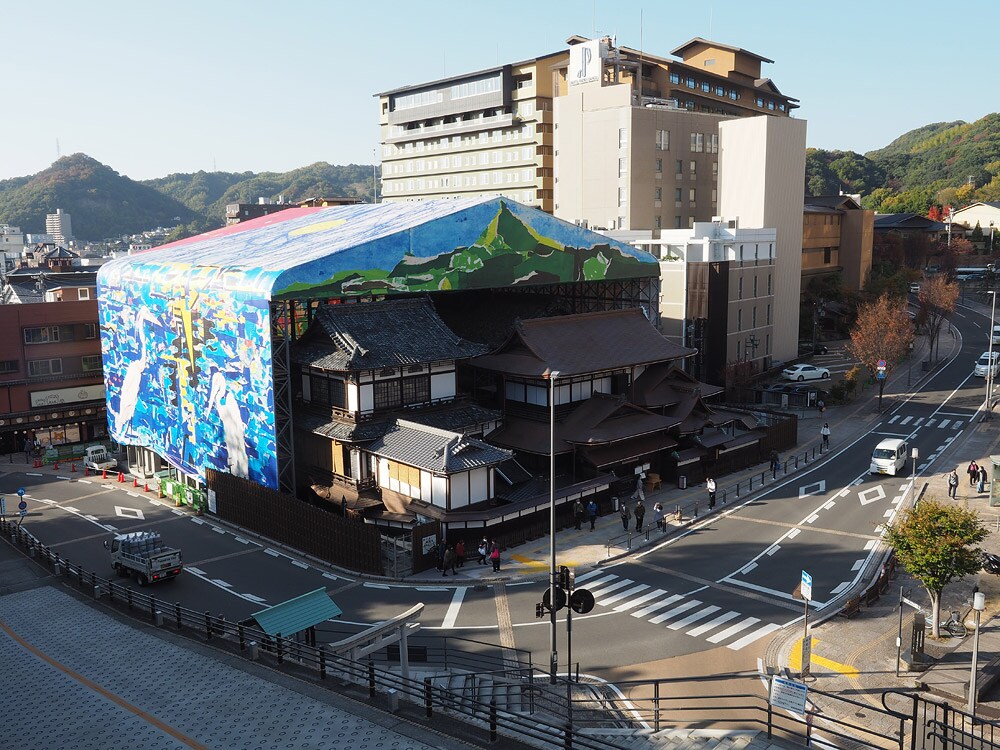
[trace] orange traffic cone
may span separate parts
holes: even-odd
[[[147,480],[144,484],[144,491],[148,493],[150,491],[148,482]]]
[[[120,483],[124,483],[124,474],[123,472],[119,472],[117,481]]]
[[[134,477],[133,482],[133,487],[136,488],[139,486],[137,477]]]
[[[107,470],[105,467],[102,472],[102,479],[107,479]]]

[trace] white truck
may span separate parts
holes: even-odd
[[[140,586],[153,582],[169,579],[178,575],[183,568],[180,550],[166,546],[163,542],[159,533],[151,531],[141,531],[116,535],[110,542],[105,541],[103,546],[110,551],[112,567],[119,576],[126,577],[133,575]]]
[[[88,446],[85,450],[84,463],[86,467],[94,471],[109,470],[117,469],[118,461],[109,454],[103,445]]]

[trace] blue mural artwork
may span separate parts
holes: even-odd
[[[98,296],[110,435],[119,443],[149,448],[186,473],[204,479],[206,467],[231,473],[272,488],[278,488],[269,305],[275,299],[326,299],[621,279],[653,279],[660,273],[656,259],[642,251],[509,200],[491,197],[290,209],[116,260],[102,266],[98,275]]]
[[[118,443],[148,446],[184,472],[203,478],[208,466],[276,489],[277,479],[268,302],[259,285],[260,275],[241,269],[117,261],[102,268],[99,277],[99,303],[103,357],[110,434]]]

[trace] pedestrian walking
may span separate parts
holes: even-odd
[[[969,477],[969,483],[970,487],[975,485],[978,480],[979,467],[973,459],[970,463],[966,471]]]
[[[464,567],[466,559],[466,552],[464,540],[459,540],[455,547],[456,563],[458,568]]]
[[[643,501],[640,499],[636,504],[634,511],[635,521],[635,531],[638,532],[642,531],[644,521],[644,517],[646,510]]]
[[[982,494],[985,490],[985,486],[988,480],[988,475],[985,466],[981,466],[979,469],[979,475],[978,492]]]
[[[486,565],[488,560],[489,548],[487,539],[484,537],[479,544],[477,549],[478,555],[478,563],[482,565]]]
[[[656,502],[653,507],[655,524],[657,528],[662,531],[664,530],[664,512],[662,503]]]
[[[822,446],[825,450],[829,448],[829,442],[831,431],[828,423],[824,423],[820,430],[820,432],[822,439]]]
[[[443,557],[443,562],[442,573],[443,577],[447,576],[449,569],[455,575],[457,575],[456,567],[456,556],[454,546],[448,546],[445,551]]]
[[[446,542],[442,539],[435,548],[436,564],[438,570],[443,570],[445,551],[446,553],[447,547]]]
[[[709,498],[708,506],[710,510],[715,507],[716,501],[716,491],[717,487],[714,479],[712,477],[707,478],[705,483]]]
[[[577,499],[575,502],[573,511],[576,530],[580,530],[585,510],[581,500]]]
[[[819,411],[821,414],[825,413],[826,406],[825,402],[822,398],[820,399],[819,399],[817,403],[817,407]]]
[[[948,494],[950,498],[956,498],[958,483],[959,485],[959,478],[955,469],[948,475],[947,485],[948,483]]]
[[[490,554],[490,558],[494,572],[499,572],[501,560],[499,548],[496,542],[492,541],[492,548]]]
[[[596,521],[598,513],[598,507],[596,501],[592,500],[588,503],[587,510],[590,522],[590,529],[592,532],[595,528]]]
[[[623,525],[623,530],[628,531],[629,523],[631,516],[631,514],[627,504],[623,500],[619,500],[620,517]]]
[[[780,459],[779,455],[776,450],[771,450],[769,459],[770,463],[770,470],[772,473],[772,478],[776,479],[778,468],[780,464]]]
[[[632,498],[642,501],[645,499],[644,488],[645,473],[640,473],[637,477],[636,487]]]
[[[24,444],[25,460],[26,462],[30,459],[34,449],[34,444],[30,439],[26,439]]]

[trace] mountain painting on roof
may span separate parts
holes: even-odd
[[[657,276],[658,268],[653,259],[602,236],[560,221],[542,213],[502,200],[481,205],[495,211],[473,243],[428,256],[417,256],[405,250],[393,267],[341,270],[322,284],[295,283],[281,290],[275,296],[296,296],[304,293],[343,296],[476,289]],[[547,228],[536,229],[529,221],[533,218],[536,222],[550,224]],[[440,229],[445,233],[450,227],[446,224]]]

